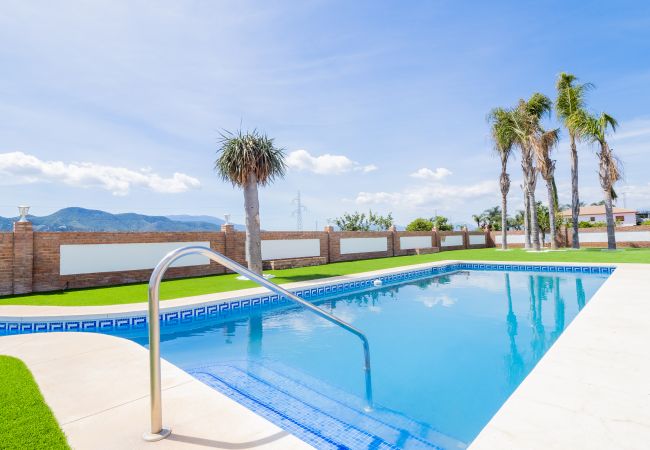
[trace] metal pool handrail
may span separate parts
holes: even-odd
[[[180,258],[192,254],[200,254],[251,280],[264,287],[301,305],[323,318],[335,324],[357,336],[362,341],[364,353],[365,394],[367,411],[372,409],[371,367],[368,340],[364,333],[342,320],[260,276],[220,253],[206,247],[198,246],[188,246],[171,251],[157,264],[150,278],[148,289],[148,317],[149,339],[150,381],[151,409],[151,424],[150,431],[144,434],[143,438],[148,441],[155,441],[166,438],[172,431],[162,426],[161,371],[160,348],[159,288],[163,277],[170,265]]]

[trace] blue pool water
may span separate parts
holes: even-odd
[[[462,448],[471,442],[609,275],[603,274],[474,271],[469,270],[436,276],[317,301],[318,305],[366,333],[370,343],[375,411],[363,411],[362,347],[358,338],[297,306],[251,311],[235,316],[162,328],[161,355],[216,389],[232,397],[319,448]],[[145,330],[123,335],[143,345],[148,344]]]

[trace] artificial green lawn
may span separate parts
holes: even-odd
[[[12,357],[0,355],[0,448],[21,450],[26,449],[69,449],[66,439],[57,422],[42,396],[37,385],[28,369],[22,361]]]
[[[274,283],[285,283],[315,279],[443,260],[533,261],[546,262],[632,263],[650,263],[650,249],[628,249],[613,251],[606,251],[599,249],[565,250],[550,252],[531,253],[517,248],[505,252],[490,247],[489,249],[461,250],[422,255],[384,258],[337,263],[325,265],[264,272],[275,274]],[[147,301],[147,283],[120,286],[52,292],[0,298],[0,305],[45,305],[78,306],[119,304],[143,302]],[[189,296],[242,289],[256,286],[253,282],[237,280],[235,274],[223,275],[165,281],[161,288],[161,299],[165,300]]]

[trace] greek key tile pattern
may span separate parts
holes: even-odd
[[[557,273],[611,274],[616,267],[598,266],[567,266],[481,263],[453,263],[445,265],[407,271],[363,279],[296,289],[291,292],[304,299],[314,301],[343,294],[372,289],[376,280],[380,280],[383,286],[464,270],[481,271],[515,271]],[[57,317],[58,320],[33,322],[5,317],[0,317],[0,335],[42,332],[73,331],[96,332],[109,332],[116,330],[147,328],[147,317],[139,313],[133,316],[117,315],[112,317],[68,319]],[[287,298],[272,294],[262,294],[261,296],[247,297],[218,302],[164,310],[159,316],[163,326],[168,326],[211,318],[219,318],[252,310],[273,308],[292,303]]]

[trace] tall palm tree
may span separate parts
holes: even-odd
[[[539,229],[535,196],[535,192],[537,179],[537,171],[534,164],[533,151],[534,143],[537,136],[542,132],[541,123],[542,117],[550,114],[552,103],[549,98],[540,93],[535,93],[526,101],[520,100],[518,107],[520,119],[522,122],[521,128],[522,150],[522,167],[524,171],[526,188],[529,199],[530,217],[530,228],[532,236],[532,244],[535,251],[540,251]]]
[[[600,146],[600,150],[597,154],[599,161],[599,176],[601,187],[604,193],[605,210],[607,227],[608,249],[612,250],[616,249],[615,230],[615,223],[613,213],[614,184],[621,178],[621,170],[619,161],[613,154],[612,150],[609,146],[606,137],[610,129],[614,132],[618,125],[617,121],[611,116],[602,112],[600,116],[596,117],[586,113],[582,113],[572,116],[571,125],[580,130],[584,136],[588,137],[592,143],[596,143]]]
[[[502,250],[507,250],[507,197],[510,187],[510,177],[507,171],[507,164],[515,144],[516,136],[511,125],[512,121],[511,112],[502,108],[495,108],[488,117],[488,121],[492,123],[492,128],[491,132],[495,150],[499,157],[501,162],[500,187],[502,199],[501,212],[501,227],[502,239],[501,244]]]
[[[478,229],[482,228],[482,222],[484,219],[483,215],[481,214],[477,214],[479,215],[472,215],[472,219],[476,222],[477,226]]]
[[[285,175],[286,169],[283,149],[276,148],[272,139],[256,131],[244,133],[240,130],[236,133],[224,132],[219,142],[220,147],[215,165],[215,169],[221,178],[244,190],[244,203],[246,218],[246,241],[245,250],[249,270],[261,275],[262,269],[258,185],[264,186]]]
[[[552,103],[549,98],[539,93],[535,93],[527,100],[520,99],[516,107],[509,109],[496,108],[491,113],[489,117],[493,125],[493,133],[495,130],[494,126],[498,125],[496,130],[499,134],[499,139],[494,142],[506,149],[508,145],[517,147],[521,153],[521,165],[524,176],[524,182],[522,186],[524,193],[524,204],[526,213],[524,219],[525,241],[525,247],[540,251],[539,230],[535,197],[535,190],[537,178],[533,150],[533,144],[535,136],[540,133],[541,127],[540,122],[543,116],[551,112]]]
[[[572,236],[572,247],[576,249],[580,247],[578,230],[579,222],[579,212],[580,206],[578,186],[578,156],[576,142],[582,137],[580,130],[575,127],[571,118],[576,115],[584,112],[586,92],[593,88],[592,83],[576,84],[577,79],[574,75],[566,73],[561,73],[558,77],[556,84],[557,94],[555,105],[557,116],[567,129],[570,137],[571,178],[572,192],[572,199],[571,204],[573,233]]]
[[[548,131],[539,130],[540,132],[533,140],[533,147],[536,158],[537,168],[542,177],[546,182],[548,198],[549,226],[551,245],[551,249],[557,249],[556,234],[557,236],[555,213],[557,209],[557,194],[555,190],[554,172],[555,170],[555,160],[550,159],[550,153],[553,147],[556,146],[559,140],[559,129]]]

